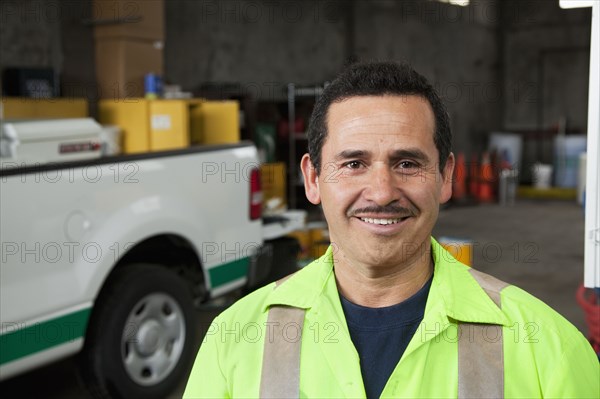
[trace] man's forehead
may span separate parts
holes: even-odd
[[[386,95],[351,96],[335,102],[330,105],[328,115],[330,116],[332,112],[336,113],[343,112],[348,109],[359,107],[363,109],[367,108],[371,111],[376,111],[378,107],[391,108],[395,109],[398,113],[407,108],[411,108],[415,107],[421,109],[422,113],[433,115],[433,110],[428,99],[420,95],[398,95],[384,94]]]
[[[432,108],[427,99],[419,95],[383,95],[379,96],[354,96],[332,104],[327,115],[327,127],[329,132],[342,130],[346,133],[362,133],[377,134],[375,133],[385,134],[408,127],[425,129],[433,134],[435,127],[435,118]]]
[[[381,132],[376,129],[370,129],[375,128],[389,127],[393,128],[398,127],[404,127],[410,125],[414,125],[413,118],[409,115],[403,115],[396,112],[387,112],[377,111],[379,112],[360,115],[356,115],[356,114],[334,118],[331,119],[331,122],[336,124],[333,128],[338,128],[343,127],[344,130],[350,132],[357,130],[367,130],[371,131],[375,134],[390,134],[385,132]]]

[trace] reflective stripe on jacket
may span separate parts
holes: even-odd
[[[501,310],[489,297],[469,272],[469,268],[459,263],[432,238],[432,248],[435,267],[433,280],[427,301],[424,318],[382,392],[382,397],[458,397],[458,337],[460,325],[466,323],[501,325],[503,334],[504,397],[559,397],[600,398],[600,366],[591,346],[577,329],[542,302],[514,286],[505,287],[501,293]],[[275,331],[290,341],[301,339],[299,396],[310,398],[336,397],[365,398],[358,355],[352,343],[344,317],[336,285],[331,248],[324,256],[295,274],[275,290],[273,283],[243,298],[216,318],[209,328],[190,376],[184,398],[259,397],[265,339],[271,339]],[[266,318],[272,305],[300,308],[306,311],[302,332],[295,322],[276,329]],[[492,342],[497,339],[490,331],[483,328],[483,339]]]

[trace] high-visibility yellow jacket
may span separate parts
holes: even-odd
[[[432,249],[435,266],[433,280],[427,301],[424,318],[382,392],[382,397],[427,398],[457,398],[458,387],[457,342],[458,323],[485,323],[502,325],[504,360],[504,395],[508,398],[600,398],[600,368],[598,359],[584,336],[566,320],[542,302],[515,286],[509,286],[501,291],[501,310],[489,297],[471,275],[468,267],[457,262],[432,238]],[[331,248],[325,255],[298,272],[274,290],[274,283],[264,287],[237,302],[214,320],[201,346],[183,398],[259,398],[264,341],[269,336],[268,311],[271,305],[284,305],[306,309],[301,341],[300,368],[300,397],[315,398],[365,398],[358,355],[352,342],[344,317],[334,276]],[[282,331],[289,340],[297,339],[299,331],[292,325]]]

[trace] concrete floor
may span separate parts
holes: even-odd
[[[581,207],[571,202],[519,201],[514,207],[503,207],[496,205],[466,206],[451,206],[441,211],[438,225],[434,232],[435,237],[446,236],[471,239],[474,243],[474,263],[475,267],[522,288],[541,299],[560,313],[586,334],[584,317],[575,300],[575,292],[583,277],[583,243],[584,219]],[[0,392],[3,398],[41,397],[50,398],[88,398],[77,379],[75,362],[71,358],[1,383]],[[200,325],[204,328],[223,307],[213,306],[199,311]],[[186,382],[182,381],[181,392]],[[172,397],[181,397],[179,392]]]
[[[522,200],[514,206],[485,205],[466,207],[451,207],[441,212],[438,223],[434,231],[435,237],[448,236],[471,239],[474,243],[474,252],[473,261],[474,267],[525,290],[542,300],[561,314],[583,332],[587,334],[583,311],[579,307],[575,298],[576,289],[583,282],[584,234],[584,215],[582,207],[573,202],[560,201]]]

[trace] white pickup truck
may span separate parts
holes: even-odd
[[[87,387],[95,397],[125,397],[164,398],[182,381],[195,355],[194,341],[196,333],[194,304],[243,286],[259,272],[263,244],[261,214],[261,197],[257,151],[252,144],[243,142],[235,145],[197,147],[181,150],[25,166],[4,157],[0,174],[1,265],[0,270],[0,380],[79,352]],[[66,144],[67,151],[92,150],[96,145]]]

